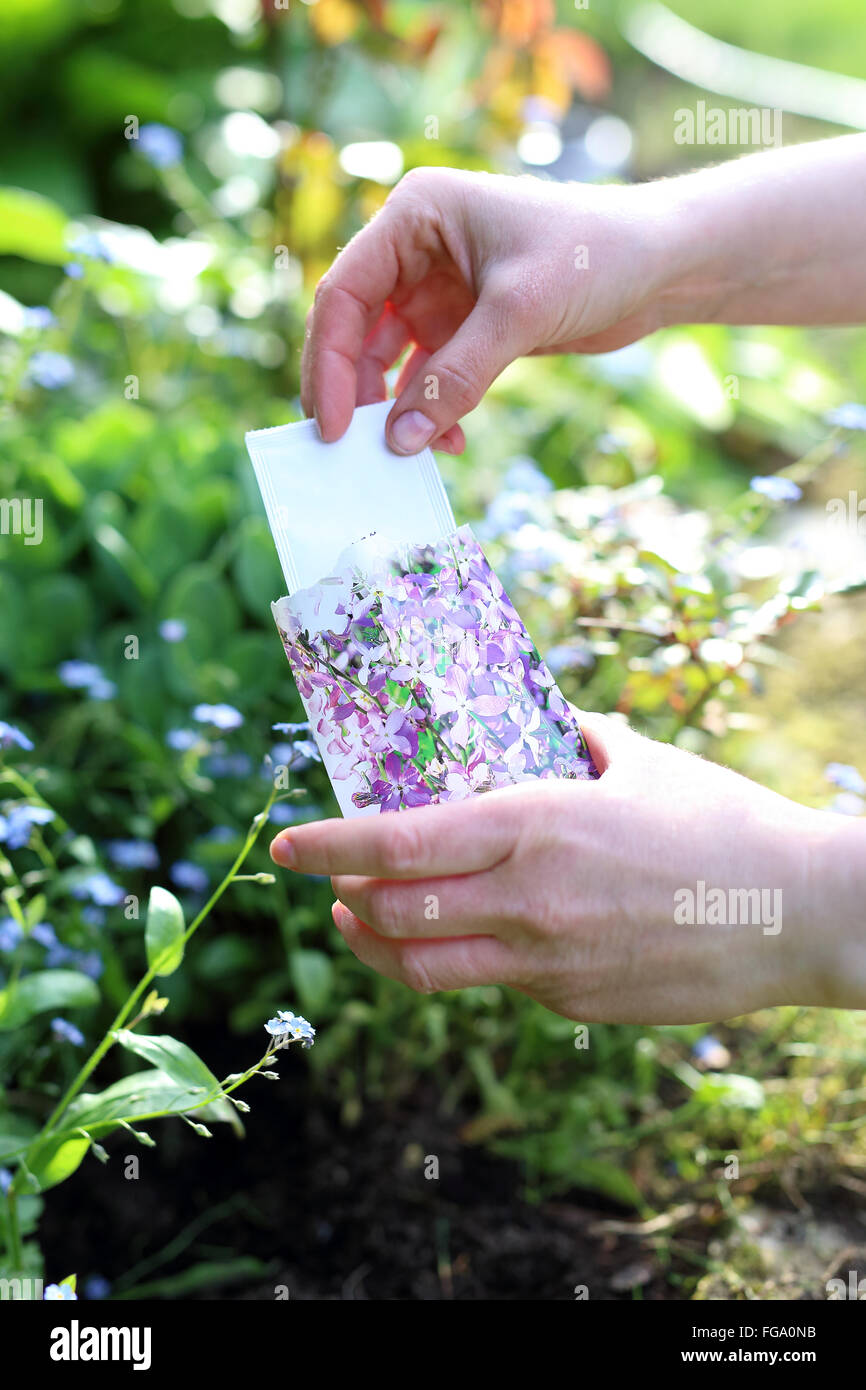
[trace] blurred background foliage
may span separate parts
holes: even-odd
[[[44,913],[67,948],[100,955],[100,1007],[76,1015],[90,1033],[122,996],[140,957],[140,927],[114,907],[73,897],[75,874],[101,866],[130,893],[164,880],[195,902],[219,877],[266,793],[265,753],[291,759],[304,799],[288,817],[333,813],[327,779],[302,750],[286,751],[271,724],[303,717],[267,608],[282,581],[242,443],[244,430],[296,419],[302,319],[316,280],[405,169],[430,162],[573,179],[654,177],[741,151],[674,143],[674,112],[689,105],[762,105],[761,73],[751,103],[653,64],[637,45],[648,7],[595,0],[589,9],[553,0],[368,0],[78,0],[5,0],[0,13],[0,372],[0,495],[45,499],[44,541],[0,535],[0,716],[25,730],[36,750],[16,756],[78,836],[51,877],[35,841],[13,857],[46,896]],[[864,537],[828,527],[826,503],[864,485],[862,431],[828,422],[828,412],[864,398],[866,331],[729,330],[715,326],[669,331],[609,357],[515,363],[468,423],[467,456],[441,462],[460,519],[473,522],[569,697],[735,766],[813,805],[831,805],[825,763],[866,766]],[[651,1214],[688,1193],[728,1216],[760,1189],[866,1191],[861,1116],[866,1039],[857,1017],[784,1009],[716,1029],[593,1027],[588,1051],[574,1047],[574,1025],[496,987],[423,1000],[361,968],[331,931],[329,883],[280,877],[275,887],[239,883],[168,988],[174,1025],[219,1021],[244,1036],[279,1006],[296,1005],[320,1028],[306,1063],[351,1126],[369,1102],[410,1091],[426,1072],[468,1141],[490,1143],[523,1159],[530,1195],[562,1184],[596,1190]],[[719,41],[865,81],[866,36],[855,0],[767,0],[759,7],[676,0],[675,13]],[[69,1067],[38,1021],[0,1041],[5,1077],[50,1095],[50,1066]],[[780,474],[804,489],[794,507],[748,489],[751,477]],[[785,143],[840,132],[791,103]],[[231,705],[244,719],[227,729],[191,718],[199,703]],[[130,868],[116,839],[152,845],[147,866]],[[863,811],[850,768],[840,810]],[[740,1154],[742,1182],[722,1180],[723,1157]],[[671,41],[671,69],[690,63]]]

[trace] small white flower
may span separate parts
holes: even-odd
[[[267,1021],[264,1027],[272,1037],[279,1039],[278,1046],[286,1046],[289,1042],[300,1040],[305,1048],[312,1046],[315,1039],[315,1030],[307,1020],[287,1010],[278,1010],[277,1015]]]
[[[45,1288],[43,1296],[43,1301],[77,1301],[77,1295],[68,1283],[64,1283],[60,1285],[56,1284],[50,1284]]]

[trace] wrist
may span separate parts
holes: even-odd
[[[866,822],[817,810],[797,850],[802,854],[801,890],[795,914],[794,928],[786,943],[790,1003],[866,1010]]]
[[[660,272],[653,296],[658,327],[725,321],[732,306],[745,296],[761,273],[758,267],[759,248],[752,243],[748,257],[739,253],[737,229],[730,221],[720,188],[715,188],[707,175],[685,175],[646,186],[647,203],[653,214],[652,224],[665,252],[659,260]]]

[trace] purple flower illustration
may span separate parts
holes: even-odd
[[[431,790],[412,763],[404,762],[397,753],[390,753],[385,760],[384,771],[385,775],[374,782],[372,788],[372,795],[383,811],[395,811],[405,807],[409,807],[427,804],[431,801]]]
[[[364,567],[348,551],[336,574],[274,606],[275,619],[322,758],[346,814],[373,807],[388,812],[434,802],[456,800],[530,778],[551,777],[590,779],[598,776],[576,720],[469,528],[462,528],[435,544],[410,546],[376,558]]]
[[[467,746],[470,740],[472,720],[482,721],[484,716],[494,716],[502,714],[508,707],[510,698],[506,695],[494,695],[492,681],[482,678],[473,680],[473,671],[467,666],[451,665],[446,673],[433,704],[433,714],[438,718],[450,715],[454,716],[451,732],[458,745]]]

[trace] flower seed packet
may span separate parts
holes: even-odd
[[[373,814],[462,798],[533,778],[593,779],[598,775],[578,724],[468,525],[457,527],[430,449],[409,458],[394,455],[385,443],[384,428],[391,401],[356,409],[348,431],[337,443],[323,444],[312,421],[252,432],[246,439],[289,592],[271,607],[314,736],[344,816]]]

